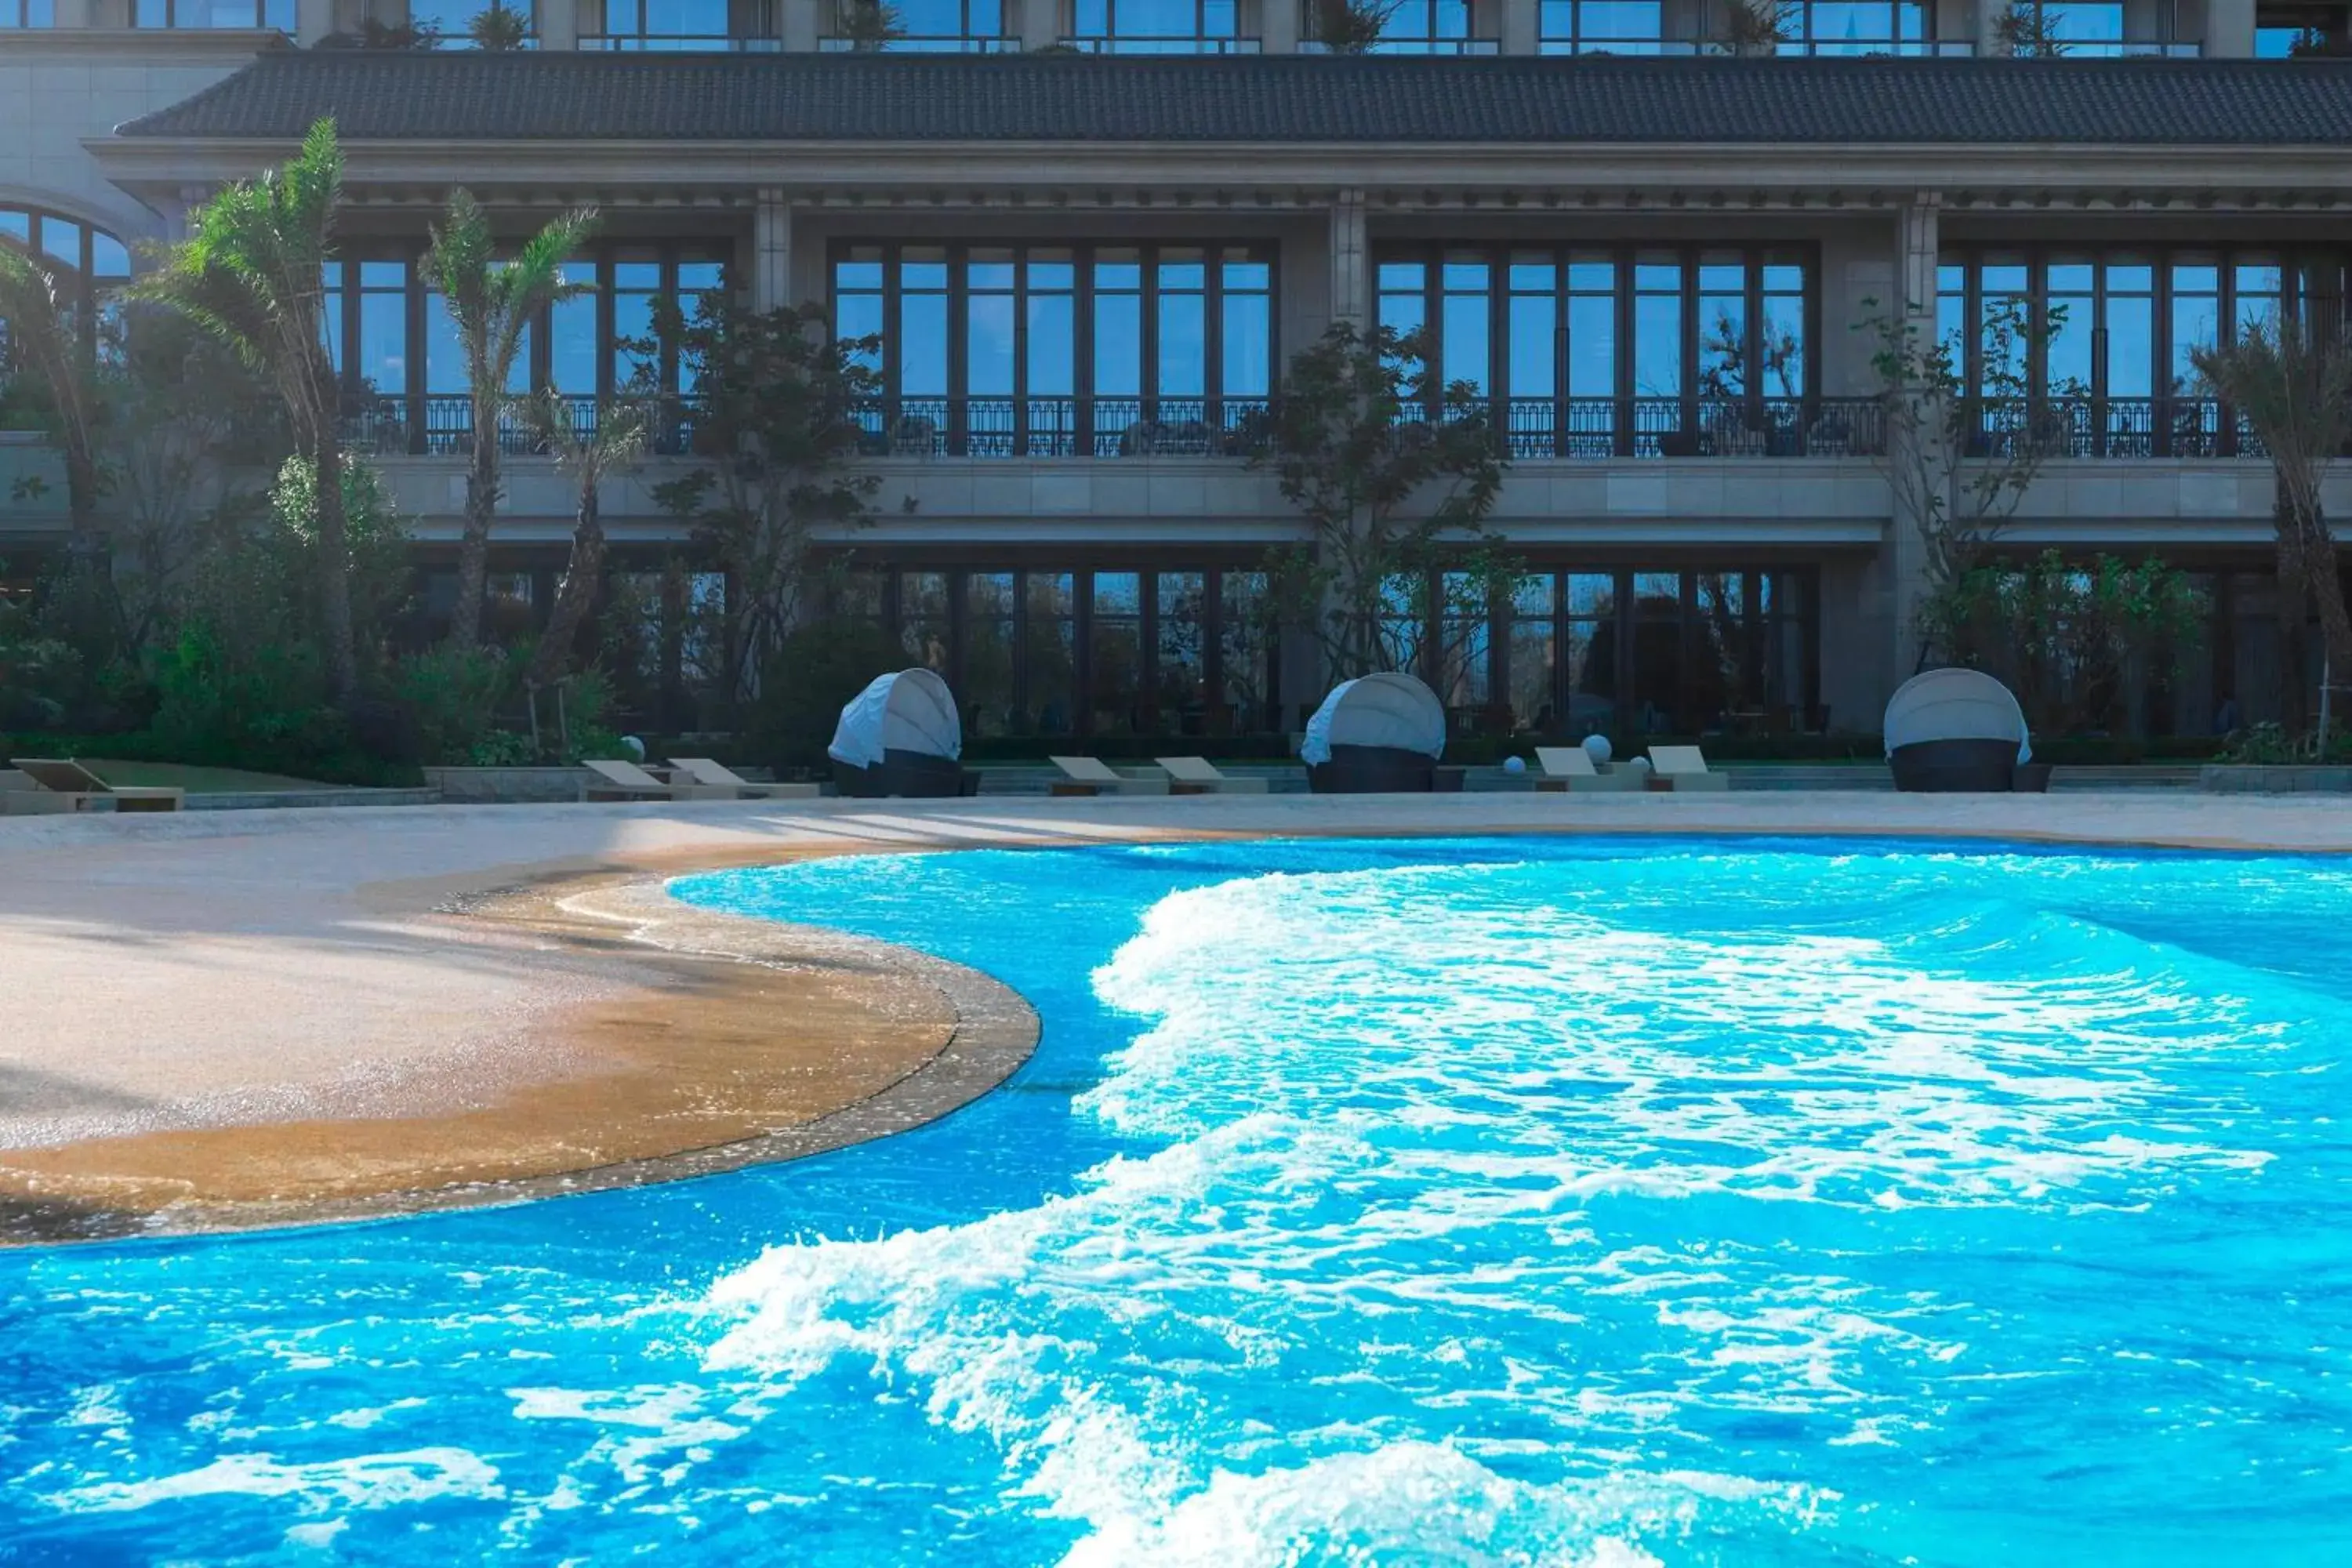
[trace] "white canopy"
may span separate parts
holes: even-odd
[[[1915,743],[1950,740],[1993,740],[2016,742],[2020,764],[2032,761],[2026,721],[2015,698],[2000,681],[1980,671],[1958,667],[1924,671],[1904,683],[1891,698],[1884,717],[1884,738],[1886,752]]]
[[[1435,694],[1421,681],[1407,674],[1385,672],[1349,680],[1334,688],[1308,722],[1299,755],[1311,766],[1329,762],[1333,745],[1381,747],[1418,752],[1435,757],[1443,753],[1446,725],[1444,710]]]
[[[917,668],[879,676],[843,708],[836,732],[828,749],[829,756],[855,767],[871,767],[881,763],[887,750],[901,750],[954,759],[961,755],[961,729],[955,700],[945,681],[930,669]]]

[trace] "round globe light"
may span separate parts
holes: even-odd
[[[1604,767],[1610,764],[1613,755],[1613,749],[1608,735],[1594,733],[1584,738],[1581,743],[1583,749],[1596,768]]]
[[[646,745],[642,739],[634,735],[627,735],[621,738],[621,746],[628,754],[631,760],[637,763],[643,763],[647,755]]]
[[[1526,770],[1526,763],[1523,758],[1517,755],[1513,755],[1507,758],[1501,766],[1507,774],[1517,775],[1524,773]]]

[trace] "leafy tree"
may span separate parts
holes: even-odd
[[[341,187],[342,160],[331,119],[313,124],[294,161],[251,182],[232,183],[189,216],[190,234],[137,289],[142,295],[188,315],[271,382],[285,407],[298,449],[315,467],[318,547],[315,554],[320,630],[333,699],[348,706],[359,700],[359,672],[351,605],[351,553],[346,524],[336,375],[321,329],[324,264],[332,253],[333,226]]]
[[[529,16],[494,1],[493,5],[470,18],[467,27],[467,37],[476,47],[488,51],[513,51],[528,47],[532,26]]]
[[[1727,0],[1717,16],[1714,47],[1722,54],[1745,58],[1771,56],[1794,37],[1794,0]]]
[[[2051,457],[2065,447],[2074,388],[2061,388],[2056,402],[2038,395],[2028,368],[2067,320],[2063,305],[2036,315],[2025,300],[1987,298],[1979,321],[1979,384],[1972,395],[1965,375],[1965,346],[1956,336],[1938,339],[1931,328],[1904,313],[1871,314],[1857,328],[1869,335],[1886,437],[1876,455],[1892,489],[1898,516],[1909,516],[1921,535],[1927,595],[1943,593],[1981,563]],[[1918,662],[1923,668],[1935,644],[1922,626]]]
[[[68,295],[64,279],[43,259],[10,239],[0,237],[0,316],[7,344],[41,384],[38,398],[45,431],[59,453],[66,469],[68,510],[75,559],[81,565],[94,564],[104,551],[97,510],[105,489],[100,456],[102,410],[96,384],[98,374],[80,309]]]
[[[2059,32],[2057,18],[2048,14],[2042,0],[2016,0],[1995,20],[1995,34],[2012,58],[2058,58],[2069,53],[2069,47]]]
[[[879,52],[906,35],[898,9],[880,0],[844,0],[838,10],[836,23],[841,37],[850,41],[853,52]]]
[[[458,559],[458,584],[449,640],[459,648],[471,647],[479,641],[489,543],[500,495],[501,428],[507,408],[506,390],[530,323],[550,305],[583,293],[587,285],[565,282],[562,268],[593,235],[596,218],[593,209],[574,209],[550,222],[529,239],[510,262],[498,261],[488,216],[471,194],[461,187],[452,194],[445,223],[436,227],[420,269],[441,293],[457,333],[473,395],[466,516]]]
[[[2352,437],[2352,348],[2338,334],[2303,321],[2251,320],[2240,325],[2231,345],[2191,350],[2191,364],[2210,395],[2221,400],[2269,456],[2275,479],[2273,510],[2279,628],[2288,677],[2286,710],[2300,731],[2305,710],[2300,675],[2305,611],[2316,605],[2331,684],[2352,678],[2352,620],[2347,618],[2337,546],[2323,510],[2322,489],[2329,468]]]
[[[1333,55],[1361,56],[1373,52],[1402,0],[1316,0],[1311,15],[1314,39]]]
[[[1923,628],[1958,663],[1994,673],[2013,689],[2035,732],[2059,734],[2111,728],[2133,689],[2169,674],[2179,647],[2197,636],[2207,605],[2189,577],[2154,558],[2129,563],[2104,553],[2086,566],[2071,563],[2053,549],[2030,561],[1978,565],[1934,595],[1920,607]],[[2136,728],[2137,714],[2124,713],[2125,725]]]
[[[1486,523],[1498,497],[1505,463],[1485,402],[1466,382],[1438,386],[1425,335],[1339,322],[1290,360],[1271,411],[1253,436],[1253,465],[1275,474],[1281,492],[1309,523],[1312,542],[1274,552],[1275,612],[1307,628],[1321,646],[1327,673],[1334,681],[1394,667],[1404,651],[1383,643],[1398,584],[1423,581],[1431,570],[1449,567],[1482,602],[1517,575]]]
[[[694,388],[690,448],[705,461],[683,478],[656,487],[656,501],[693,527],[730,580],[719,652],[720,677],[730,696],[746,695],[770,654],[796,623],[811,539],[816,529],[850,530],[866,523],[881,480],[860,466],[865,438],[858,414],[879,395],[877,340],[834,338],[819,304],[756,311],[719,291],[698,299],[690,313],[668,300],[656,302],[656,339],[679,363],[681,379]]]
[[[600,488],[607,477],[631,469],[645,453],[650,435],[649,416],[643,405],[618,403],[599,405],[593,424],[583,430],[572,417],[569,403],[551,389],[527,405],[527,416],[560,465],[572,476],[576,483],[575,524],[566,566],[549,620],[523,679],[527,689],[534,690],[561,679],[567,671],[579,631],[594,602],[602,578],[605,542],[600,511]]]

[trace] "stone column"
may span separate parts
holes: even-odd
[[[90,0],[55,0],[53,8],[54,25],[58,30],[79,30],[100,25],[101,17]]]
[[[1977,52],[1979,57],[2005,57],[2011,52],[1998,32],[2000,22],[2009,8],[2009,0],[1976,0]]]
[[[2206,0],[2202,54],[2208,58],[2241,58],[2252,57],[2255,51],[2256,16],[2255,0]]]
[[[336,31],[335,0],[296,0],[296,37],[298,42],[306,47],[316,45]]]
[[[828,0],[782,0],[780,19],[782,49],[786,52],[802,53],[817,52],[821,37],[830,30],[831,8]]]
[[[1064,20],[1065,0],[1020,0],[1020,43],[1023,50],[1032,52],[1049,47],[1062,41],[1066,33]]]
[[[1532,56],[1538,53],[1540,30],[1538,0],[1499,0],[1501,12],[1499,30],[1500,50],[1503,55]]]
[[[1332,322],[1349,321],[1362,329],[1370,325],[1371,288],[1364,193],[1360,189],[1340,190],[1331,209],[1329,251],[1331,268],[1329,315]]]
[[[576,0],[536,0],[535,30],[541,49],[554,51],[573,51],[577,49],[580,32],[580,8]]]
[[[1925,533],[1946,456],[1923,445],[1941,446],[1941,413],[1931,409],[1915,421],[1895,420],[1887,430],[1887,461],[1890,482],[1890,539],[1881,562],[1891,634],[1889,689],[1913,671],[1920,652],[1916,624],[1918,608],[1927,590],[1927,546]],[[1899,210],[1896,218],[1896,276],[1902,325],[1915,352],[1927,350],[1935,341],[1938,311],[1939,193],[1922,192]]]
[[[783,308],[793,303],[792,275],[792,210],[782,189],[763,188],[758,193],[753,228],[752,307],[762,311]]]
[[[1300,39],[1301,0],[1259,0],[1259,32],[1261,51],[1267,54],[1292,54],[1297,52]]]

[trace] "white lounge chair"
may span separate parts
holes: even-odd
[[[580,799],[587,801],[737,799],[734,789],[692,783],[672,783],[659,779],[631,761],[589,760],[581,764],[592,777],[582,784]]]
[[[1054,756],[1049,759],[1066,776],[1051,783],[1049,792],[1059,796],[1090,796],[1107,794],[1128,795],[1167,795],[1171,791],[1170,775],[1156,771],[1150,776],[1121,774],[1097,758]]]
[[[76,760],[16,758],[14,764],[15,771],[30,781],[33,790],[11,790],[11,795],[32,795],[32,801],[11,800],[5,804],[8,810],[32,813],[84,811],[111,809],[117,812],[178,812],[184,808],[185,789],[165,786],[111,786]]]
[[[1710,771],[1699,749],[1695,746],[1654,746],[1649,749],[1654,778],[1664,781],[1668,788],[1676,793],[1729,790],[1732,786],[1729,775]]]
[[[1642,773],[1629,766],[1603,772],[1597,767],[1589,753],[1580,746],[1537,748],[1536,753],[1541,771],[1535,784],[1538,792],[1569,793],[1608,793],[1642,790],[1645,785]]]
[[[1234,777],[1223,774],[1214,764],[1201,757],[1156,757],[1155,763],[1170,776],[1171,795],[1220,794],[1265,794],[1270,792],[1270,781],[1262,777]]]
[[[737,798],[768,798],[807,799],[819,797],[822,792],[819,784],[801,783],[759,783],[744,780],[721,763],[708,758],[671,758],[668,765],[693,784],[730,790]]]

